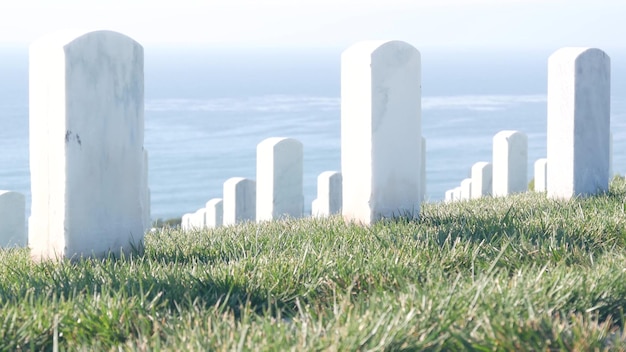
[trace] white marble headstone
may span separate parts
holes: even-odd
[[[371,224],[382,218],[401,216],[419,217],[422,192],[421,169],[422,148],[421,133],[421,90],[420,53],[412,46],[402,41],[364,41],[356,44],[344,51],[341,58],[341,160],[343,180],[343,200],[342,215],[346,220],[366,224]]]
[[[498,132],[493,138],[492,181],[493,186],[492,191],[492,196],[505,196],[514,193],[526,192],[528,188],[527,181],[527,165],[528,161],[527,152],[528,149],[527,136],[519,131],[506,130]]]
[[[452,195],[453,201],[460,201],[462,198],[462,189],[459,185],[459,187],[455,187],[452,191]]]
[[[597,194],[608,190],[609,171],[610,125],[610,57],[601,50],[589,48],[570,47],[558,50],[548,58],[548,90],[547,157],[549,167],[547,175],[547,197],[568,199],[574,196],[584,196]]]
[[[472,181],[471,198],[475,199],[490,195],[492,191],[492,165],[490,162],[486,162],[478,162],[474,164],[471,169],[471,177]]]
[[[248,221],[255,221],[256,215],[256,182],[250,179],[239,177],[233,177],[224,182],[223,187],[223,225],[231,225]]]
[[[192,228],[192,220],[193,214],[191,213],[187,213],[183,215],[181,219],[181,227],[182,231],[190,231]]]
[[[205,206],[206,208],[206,219],[205,223],[208,228],[215,228],[221,226],[223,223],[223,202],[222,198],[213,198],[207,202]]]
[[[193,230],[201,230],[205,228],[206,228],[206,212],[207,214],[206,208],[200,208],[193,213],[191,217],[191,226]]]
[[[537,192],[546,192],[547,180],[547,158],[541,158],[536,160],[534,164],[534,190]]]
[[[298,218],[302,216],[304,204],[303,189],[303,150],[302,143],[292,138],[274,137],[263,140],[257,147],[257,175],[256,218],[257,222],[279,219],[286,216],[294,218]]]
[[[472,183],[472,179],[470,178],[466,178],[462,180],[460,185],[461,189],[461,199],[463,200],[467,200],[471,199],[471,195],[473,186]]]
[[[450,202],[454,201],[454,190],[452,189],[445,191],[444,201],[446,202]]]
[[[317,176],[317,197],[312,205],[312,212],[313,216],[325,217],[331,215],[340,213],[342,205],[342,176],[340,172],[334,171],[326,171]]]
[[[32,205],[32,215],[29,231],[29,243],[33,259],[58,258],[75,258],[83,256],[102,256],[109,252],[118,253],[131,251],[143,238],[146,221],[143,141],[144,137],[144,79],[142,46],[127,36],[112,31],[78,32],[67,31],[45,36],[30,46],[29,96],[30,124],[30,162]]]
[[[27,242],[25,208],[25,198],[23,194],[17,192],[2,190],[0,190],[0,247],[6,247],[17,246],[22,247],[26,246]]]

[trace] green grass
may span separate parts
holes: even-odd
[[[547,200],[543,194],[531,193],[504,198],[424,205],[419,222],[402,219],[384,221],[367,228],[345,223],[340,218],[292,220],[255,225],[251,224],[190,233],[167,229],[147,235],[144,249],[125,258],[33,263],[26,249],[0,250],[0,350],[52,350],[55,343],[62,350],[337,350],[626,350],[625,318],[626,298],[626,181],[615,179],[607,195],[569,201]]]

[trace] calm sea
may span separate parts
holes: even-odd
[[[145,52],[145,147],[149,152],[149,181],[152,198],[152,215],[154,219],[176,217],[201,207],[212,197],[221,197],[223,181],[234,176],[255,178],[256,145],[265,138],[278,136],[298,138],[304,145],[304,167],[305,207],[308,211],[316,192],[316,176],[323,171],[340,169],[340,49],[221,49],[156,48],[146,47]],[[458,186],[474,162],[491,160],[492,136],[500,130],[513,129],[527,133],[529,140],[529,180],[534,161],[546,154],[546,62],[550,51],[504,52],[496,50],[466,51],[422,49],[423,114],[422,118],[423,134],[427,139],[427,197],[432,201],[442,200],[445,190]],[[28,48],[0,48],[0,188],[22,192],[30,199],[28,155]],[[612,129],[614,137],[614,172],[624,174],[626,168],[626,53],[611,53],[612,61]]]

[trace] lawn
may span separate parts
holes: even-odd
[[[380,350],[626,350],[625,318],[626,298],[626,182],[616,177],[608,194],[569,201],[547,200],[544,194],[531,193],[446,204],[432,203],[423,205],[420,220],[393,219],[368,227],[345,223],[341,218],[287,220],[256,225],[248,224],[187,233],[166,228],[146,235],[144,247],[123,258],[33,263],[26,249],[0,249],[0,350],[159,350],[329,350],[333,351]]]

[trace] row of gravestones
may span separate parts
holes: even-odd
[[[65,31],[46,36],[31,45],[29,57],[30,165],[32,201],[27,240],[33,259],[76,258],[132,251],[142,239],[150,220],[147,163],[147,154],[143,147],[143,81],[143,47],[129,37],[110,31],[82,32]],[[399,41],[369,41],[356,44],[342,54],[342,186],[342,213],[346,220],[369,224],[382,218],[403,214],[417,217],[423,192],[422,173],[420,54],[413,46]],[[286,183],[267,183],[264,179],[281,179],[271,167],[257,176],[257,183],[272,186],[258,188],[254,196],[260,201],[271,198],[277,187],[284,188]],[[289,211],[272,204],[256,214],[257,219],[268,220]],[[231,191],[246,183],[231,179]],[[266,147],[271,149],[281,145],[269,143]],[[258,163],[266,164],[267,160],[259,158]]]
[[[204,207],[193,212],[184,214],[181,219],[181,228],[186,231],[207,228],[215,228],[220,226],[252,221],[260,222],[270,220],[276,220],[286,217],[298,218],[303,215],[302,162],[302,144],[295,139],[274,137],[263,141],[257,147],[257,181],[248,178],[234,177],[227,180],[223,185],[223,198],[214,198],[209,200]],[[342,212],[342,189],[343,183],[342,174],[337,171],[324,171],[317,178],[317,198],[311,203],[311,215],[318,217],[326,217]],[[421,163],[421,191],[420,200],[424,200],[425,186],[425,162]],[[422,136],[422,160],[425,160],[425,140]]]
[[[223,198],[214,198],[208,201],[205,206],[192,213],[183,214],[181,221],[182,230],[195,230],[252,221],[261,222],[271,220],[277,220],[285,217],[300,218],[303,214],[304,203],[303,188],[303,150],[301,142],[290,138],[279,138],[275,137],[264,140],[257,145],[257,176],[256,180],[239,177],[229,178],[223,185]],[[327,171],[318,176],[318,195],[312,205],[314,215],[321,216],[327,216],[339,213],[341,209],[342,185],[341,173],[334,171]]]
[[[445,192],[444,200],[448,202],[481,198],[487,196],[504,196],[528,191],[527,182],[527,136],[517,131],[501,131],[493,137],[493,157],[492,162],[481,161],[473,164],[470,171],[470,177],[462,180],[459,186]],[[533,163],[534,187],[534,192],[547,192],[547,158],[540,158]],[[608,168],[609,182],[612,177],[612,134],[609,132],[609,158]]]
[[[34,259],[74,258],[132,251],[142,239],[150,220],[147,155],[143,147],[144,127],[143,120],[144,106],[143,47],[130,38],[112,31],[66,32],[45,36],[30,47],[29,83],[30,165],[32,202],[27,241]],[[395,216],[418,218],[425,187],[423,183],[423,139],[421,135],[421,55],[412,45],[399,41],[366,41],[355,44],[341,54],[341,136],[342,216],[348,221],[367,224]],[[601,50],[569,48],[558,52],[550,58],[548,117],[548,194],[565,197],[575,194],[590,194],[607,188],[608,146],[599,141],[608,139],[609,79],[608,57]],[[257,175],[256,203],[271,198],[284,183],[272,182],[281,177],[271,167]],[[268,220],[291,209],[283,209],[273,204],[256,209],[256,219]],[[256,162],[265,165],[270,163],[281,143],[273,140],[262,147],[271,150]],[[230,180],[228,191],[237,190],[237,185],[246,184],[238,179]],[[579,173],[580,164],[592,171]]]
[[[575,196],[586,196],[608,191],[608,186],[612,173],[612,135],[610,131],[610,58],[602,51],[597,49],[579,48],[563,48],[551,55],[548,61],[547,158],[538,159],[534,165],[535,191],[546,192],[548,197],[568,199]],[[460,186],[445,192],[445,201],[479,198],[487,195],[502,196],[514,193],[527,191],[527,136],[517,131],[501,131],[493,137],[493,162],[478,162],[471,167],[471,177],[463,180]]]
[[[460,186],[446,191],[444,199],[446,202],[479,198],[490,195],[497,196],[505,196],[513,193],[524,192],[527,188],[527,153],[528,149],[527,136],[519,131],[505,130],[498,133],[493,137],[492,162],[481,161],[472,165],[470,172],[471,176],[462,180]]]

